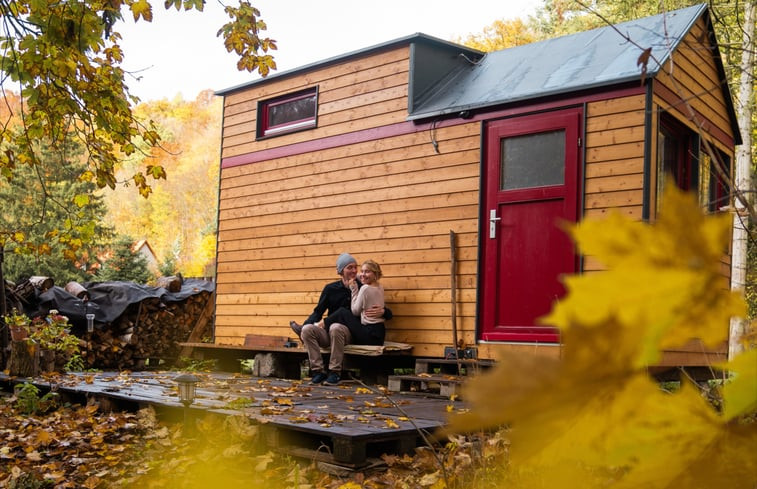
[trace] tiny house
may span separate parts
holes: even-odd
[[[453,342],[453,323],[465,345],[476,346],[479,358],[497,358],[508,350],[525,348],[546,356],[559,354],[558,331],[536,322],[564,292],[559,275],[596,271],[599,265],[578,255],[574,244],[555,223],[602,215],[614,208],[638,220],[654,220],[663,186],[674,184],[697,193],[703,205],[714,211],[729,204],[728,187],[703,147],[714,147],[730,179],[735,144],[740,144],[736,120],[707,5],[699,6],[487,54],[419,33],[217,92],[224,98],[219,205],[215,345],[242,345],[247,334],[290,336],[288,322],[309,316],[325,284],[336,279],[335,258],[346,250],[360,261],[373,258],[383,266],[387,303],[395,316],[387,325],[387,340],[412,344],[414,356],[440,357]],[[705,352],[693,344],[664,358],[671,365],[707,365],[724,352]],[[723,287],[728,287],[729,262],[724,258]],[[639,62],[648,48],[648,63]]]

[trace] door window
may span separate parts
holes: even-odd
[[[565,143],[565,130],[557,130],[548,132],[511,137],[501,140],[501,154],[502,162],[501,167],[500,190],[510,190],[557,185],[562,185],[564,181]]]

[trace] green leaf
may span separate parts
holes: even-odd
[[[90,196],[86,194],[78,194],[74,197],[74,201],[76,205],[80,208],[84,207],[85,206],[90,203]]]
[[[146,169],[147,173],[155,179],[166,179],[167,175],[166,171],[162,166],[158,165],[148,165]]]

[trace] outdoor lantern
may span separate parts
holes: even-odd
[[[94,325],[93,321],[94,321],[95,314],[91,313],[87,313],[89,314],[86,314],[87,324],[87,332],[91,334],[94,330]]]
[[[196,384],[201,380],[193,374],[182,374],[174,379],[178,385],[179,395],[180,401],[185,407],[189,407],[194,402],[196,391]]]

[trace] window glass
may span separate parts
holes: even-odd
[[[700,166],[699,197],[702,208],[714,212],[720,210],[721,208],[729,205],[730,201],[729,195],[730,165],[729,159],[719,151],[714,152],[716,160],[703,148],[700,158]]]
[[[315,88],[306,91],[262,102],[259,105],[260,121],[258,131],[258,137],[276,135],[316,126],[317,102],[317,93]]]
[[[565,153],[565,130],[554,131],[510,137],[502,140],[501,156],[502,154],[500,190],[508,190],[555,185],[562,185],[564,181]]]
[[[657,177],[657,196],[656,207],[659,212],[665,187],[672,184],[684,190],[695,192],[702,208],[712,211],[716,211],[729,203],[728,191],[730,176],[730,163],[727,157],[718,151],[715,155],[718,161],[713,161],[712,156],[700,146],[700,139],[696,133],[676,120],[670,114],[662,113],[660,120],[660,126],[658,132]]]

